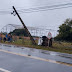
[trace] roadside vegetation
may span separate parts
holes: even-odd
[[[15,45],[27,47],[41,49],[46,50],[59,52],[72,54],[72,19],[66,19],[66,21],[61,25],[60,26],[58,32],[60,33],[53,39],[56,41],[53,41],[52,47],[44,46],[33,45],[30,40],[30,39],[27,34],[25,30],[26,29],[16,29],[12,32],[9,33],[15,37],[16,36],[20,37],[19,36],[21,37],[19,38],[15,38],[16,40],[11,41],[13,42],[6,42],[8,41],[4,42],[2,40],[2,43],[12,44]],[[26,37],[24,36],[28,37],[28,39],[24,39],[23,37]],[[38,45],[38,39],[35,40]]]
[[[9,44],[14,45],[27,47],[32,48],[41,49],[46,50],[59,52],[72,54],[72,43],[68,42],[61,42],[57,41],[59,42],[54,41],[52,47],[43,46],[33,45],[30,40],[26,40],[25,38],[24,42],[22,39],[18,39],[17,41],[11,42],[5,42],[5,44]],[[38,42],[36,39],[36,44]],[[2,43],[4,43],[3,41]]]
[[[59,34],[55,37],[55,40],[62,41],[72,42],[72,19],[66,19],[66,20],[63,24],[59,26],[59,31],[58,29]]]

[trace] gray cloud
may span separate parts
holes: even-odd
[[[39,27],[43,26],[42,27],[52,28],[57,30],[59,25],[60,25],[66,20],[64,19],[71,18],[72,18],[72,8],[68,8],[64,9],[55,10],[40,12],[29,13],[25,14],[27,13],[21,14],[20,15],[27,26]],[[56,4],[67,3],[72,1],[70,0],[59,0],[61,1],[57,0],[5,0],[7,1],[3,0],[0,0],[0,9],[8,10],[12,8],[13,4],[16,8],[24,7],[22,8],[27,8],[34,7],[43,6]],[[10,14],[11,15],[0,15],[0,29],[4,26],[8,24],[17,24],[21,25],[21,24],[18,18],[16,17],[18,16],[14,16]],[[53,27],[48,27],[51,26]]]

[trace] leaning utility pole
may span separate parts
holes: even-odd
[[[28,34],[30,38],[30,39],[35,46],[36,44],[36,42],[35,41],[28,30],[20,16],[14,6],[13,7],[14,10],[12,14],[15,12],[22,24],[24,28]]]

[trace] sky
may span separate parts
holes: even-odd
[[[72,18],[72,7],[68,8],[66,8],[54,10],[44,11],[29,13],[24,13],[20,14],[20,15],[24,22],[26,26],[35,27],[41,27],[49,29],[58,30],[58,28],[63,22],[64,24],[64,21],[68,18]],[[72,3],[72,0],[0,0],[0,11],[3,10],[10,10],[12,12],[13,11],[12,6],[15,6],[16,9],[19,9],[24,8],[25,9],[37,7],[46,6],[58,4],[68,3]],[[0,32],[1,30],[5,25],[10,24],[14,24],[21,25],[21,23],[18,18],[17,16],[14,16],[10,14],[6,15],[5,14],[3,15],[0,14]]]

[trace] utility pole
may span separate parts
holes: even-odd
[[[32,44],[36,45],[36,42],[35,41],[28,30],[20,16],[14,6],[13,7],[14,10],[12,14],[15,12],[22,24],[25,30],[28,34],[30,38],[30,39],[32,42]]]

